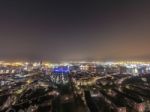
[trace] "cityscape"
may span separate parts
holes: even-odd
[[[0,112],[150,112],[150,0],[100,0],[96,1],[92,0],[71,0],[67,1],[63,0],[0,0]]]
[[[51,63],[39,61],[40,62],[9,62],[1,61],[0,64],[0,111],[3,112],[149,112],[150,110],[150,63],[146,62],[136,62],[132,61],[116,62],[84,62],[86,61],[79,62],[75,62]]]

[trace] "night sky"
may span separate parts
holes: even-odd
[[[127,60],[125,59],[134,60],[150,60],[150,4],[149,0],[103,0],[103,2],[88,2],[87,0],[78,2],[76,0],[73,2],[66,2],[62,0],[59,2],[48,2],[48,0],[1,0],[0,3],[0,60],[5,59],[12,60],[40,60],[59,61],[82,60],[116,60],[120,59]]]

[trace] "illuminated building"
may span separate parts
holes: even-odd
[[[65,84],[69,82],[69,77],[68,76],[70,72],[70,70],[69,66],[59,66],[55,67],[52,71],[51,78],[54,83],[59,84]]]

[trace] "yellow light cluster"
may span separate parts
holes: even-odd
[[[23,66],[24,63],[22,62],[7,62],[1,61],[0,64],[6,66]]]
[[[150,62],[146,62],[138,61],[121,61],[113,63],[116,64],[121,64],[119,65],[128,64],[150,64]]]

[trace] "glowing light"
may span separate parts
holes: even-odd
[[[58,73],[66,73],[70,72],[70,68],[69,70],[68,66],[62,66],[58,67],[55,67],[53,70],[53,72]]]

